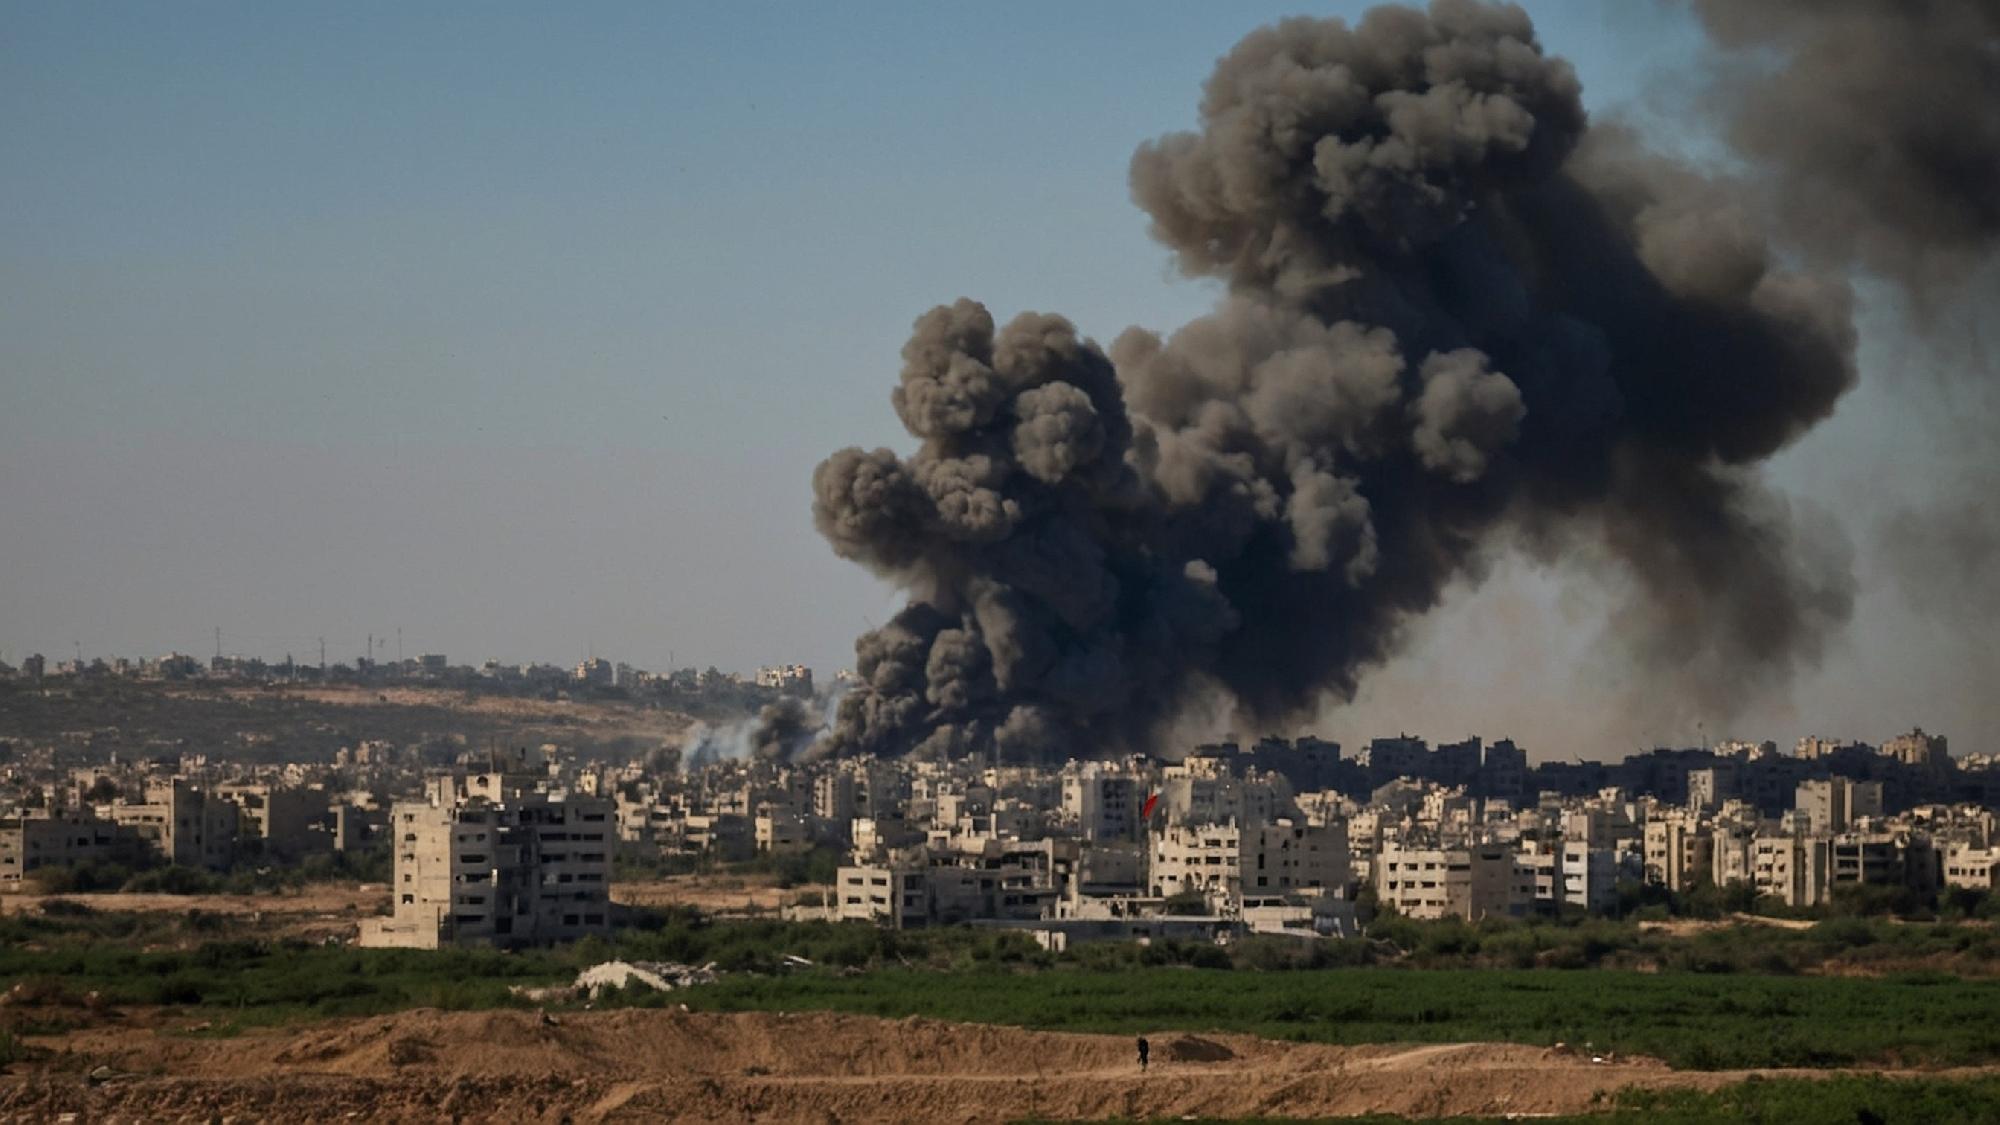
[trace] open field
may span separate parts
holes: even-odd
[[[678,995],[697,1010],[821,1010],[1013,1024],[1037,1028],[1132,1034],[1159,1027],[1252,1034],[1285,1040],[1347,1044],[1503,1041],[1534,1045],[1589,1044],[1598,1050],[1658,1057],[1685,1068],[1986,1064],[2000,1060],[2000,981],[1964,981],[1942,976],[1867,979],[1501,970],[1337,970],[1278,973],[1164,968],[1119,972],[933,973],[893,970],[857,975],[737,976]]]
[[[1259,970],[1034,961],[1018,944],[967,932],[941,934],[925,947],[868,927],[672,921],[658,929],[541,952],[372,950],[298,940],[201,940],[185,918],[108,913],[74,918],[10,917],[0,922],[0,981],[9,991],[0,1030],[83,1028],[115,1020],[124,1009],[164,1010],[224,1033],[333,1017],[379,1015],[421,1007],[470,1010],[524,1006],[510,988],[569,984],[581,968],[612,958],[714,963],[726,975],[716,984],[668,994],[638,990],[602,997],[598,1007],[680,1005],[711,1011],[830,1011],[1123,1034],[1163,1028],[1337,1044],[1503,1041],[1543,1047],[1563,1042],[1626,1055],[1653,1055],[1685,1069],[2000,1063],[2000,980],[1921,974],[1885,977],[1779,976],[1735,973],[1383,968]],[[816,968],[778,973],[790,956],[806,957]]]
[[[798,890],[780,888],[774,875],[679,875],[614,882],[610,892],[613,902],[636,907],[686,907],[718,915],[774,913],[797,896]]]
[[[1419,968],[1415,959],[1345,968],[1255,968],[1261,947],[1091,946],[1083,957],[1048,955],[1021,937],[967,929],[897,933],[866,926],[715,920],[681,907],[652,915],[648,927],[552,950],[366,950],[309,940],[229,937],[249,902],[219,901],[189,913],[178,896],[146,896],[152,911],[95,911],[54,902],[0,916],[0,1079],[0,1119],[341,1116],[353,1112],[394,1119],[927,1120],[1578,1113],[1625,1105],[1632,1121],[1856,1121],[1855,1106],[1903,1106],[1890,1120],[1948,1120],[1935,1107],[1966,1110],[1957,1121],[2000,1120],[2000,980],[1927,973],[1860,977],[1679,970]],[[721,982],[666,994],[636,989],[546,1003],[547,1021],[513,988],[567,984],[582,967],[614,956],[718,964]],[[1951,933],[1898,926],[1883,941],[1947,942]],[[1158,1066],[1137,1074],[1131,1037],[1151,1037]],[[703,892],[700,879],[662,881],[648,893],[686,897]],[[1445,928],[1425,939],[1435,958],[1467,936]],[[1830,1081],[1826,1097],[1761,1075]],[[324,909],[352,891],[286,896]],[[1758,931],[1798,943],[1818,940],[1810,930]],[[1898,1077],[1843,1080],[1855,1067]],[[817,967],[778,973],[792,954]],[[1535,940],[1586,940],[1557,928]],[[1197,968],[1220,954],[1237,968]]]
[[[657,1010],[560,1014],[550,1022],[528,1012],[418,1012],[259,1031],[228,1040],[109,1025],[26,1040],[33,1056],[0,1079],[0,1117],[48,1119],[63,1113],[131,1119],[230,1117],[337,1119],[355,1113],[374,1119],[797,1121],[905,1120],[987,1122],[1032,1118],[1298,1117],[1383,1113],[1417,1116],[1579,1113],[1605,1106],[1622,1090],[1711,1091],[1754,1077],[1751,1071],[1684,1072],[1642,1058],[1595,1063],[1577,1053],[1503,1044],[1443,1043],[1419,1047],[1300,1045],[1229,1034],[1196,1036],[1151,1027],[1155,1065],[1142,1074],[1130,1038],[818,1013],[718,1014]],[[1995,1104],[1994,1080],[1969,1071],[1932,1075],[1949,1080]]]

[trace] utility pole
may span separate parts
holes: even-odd
[[[321,635],[318,639],[319,653],[319,667],[323,680],[326,670],[325,638]]]
[[[403,643],[402,638],[402,630],[399,625],[396,630],[397,656],[397,662],[400,667],[404,659]]]
[[[223,655],[221,633],[219,625],[214,628],[215,644],[215,651],[214,655],[216,664],[220,664]]]

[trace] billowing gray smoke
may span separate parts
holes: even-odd
[[[1733,146],[1761,169],[1786,232],[1825,261],[1852,261],[1913,289],[1928,302],[1947,294],[2000,248],[2000,12],[1992,0],[1699,0],[1696,9],[1717,45],[1742,51],[1717,90]]]
[[[1254,32],[1219,62],[1201,101],[1201,130],[1145,144],[1132,160],[1132,193],[1185,273],[1227,280],[1222,306],[1166,338],[1130,329],[1105,353],[1058,316],[1027,314],[998,329],[984,307],[964,299],[918,318],[893,405],[920,447],[913,456],[847,448],[815,471],[815,521],[836,550],[909,589],[909,607],[856,642],[860,685],[843,700],[824,752],[999,752],[1006,757],[1090,756],[1143,746],[1186,708],[1221,695],[1245,727],[1280,725],[1351,694],[1454,577],[1476,575],[1483,551],[1507,545],[1619,566],[1636,592],[1627,620],[1645,659],[1678,669],[1724,713],[1813,659],[1851,604],[1848,575],[1799,547],[1784,503],[1757,486],[1756,466],[1826,415],[1855,378],[1847,287],[1783,268],[1738,194],[1645,152],[1615,130],[1588,130],[1571,67],[1544,55],[1519,9],[1441,0],[1428,11],[1376,8],[1357,24],[1299,19]]]
[[[1898,344],[1898,365],[1915,372],[1930,368],[1947,378],[1911,388],[1923,440],[1947,467],[1926,481],[1922,499],[1882,520],[1887,559],[1916,607],[1949,622],[1987,619],[2000,610],[2000,516],[1992,502],[2000,477],[2000,396],[1993,309],[2000,300],[2000,4],[1989,0],[1768,0],[1753,4],[1698,0],[1697,10],[1718,45],[1733,50],[1715,93],[1736,150],[1767,173],[1761,183],[1788,235],[1817,261],[1861,269],[1913,293],[1918,333]],[[1998,668],[1991,644],[1969,644],[1968,659]]]

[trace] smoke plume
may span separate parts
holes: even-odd
[[[2000,80],[2000,6],[1989,0],[1761,0],[1757,3],[1696,0],[1696,9],[1715,44],[1731,52],[1717,93],[1735,149],[1762,170],[1771,205],[1789,235],[1824,260],[1858,265],[1911,289],[1925,305],[1951,292],[2000,249]]]
[[[791,761],[809,748],[827,727],[827,715],[817,714],[806,700],[793,696],[787,696],[762,706],[755,716],[713,727],[701,722],[687,734],[687,761],[691,772],[726,760],[739,760],[783,763]]]
[[[1131,161],[1131,193],[1183,273],[1228,283],[1218,309],[1168,335],[1129,329],[1105,351],[1057,315],[1025,314],[1000,327],[982,305],[964,299],[918,318],[892,402],[918,450],[841,450],[814,473],[815,522],[836,551],[907,588],[909,606],[856,643],[859,686],[843,699],[823,751],[1091,757],[1145,746],[1186,707],[1222,697],[1247,727],[1282,725],[1352,693],[1454,577],[1477,577],[1485,553],[1517,544],[1545,558],[1596,558],[1630,576],[1641,655],[1725,714],[1814,660],[1853,598],[1846,571],[1805,565],[1785,503],[1759,484],[1759,465],[1827,415],[1855,379],[1849,292],[1843,281],[1787,268],[1740,190],[1649,153],[1617,129],[1589,129],[1571,67],[1544,54],[1518,8],[1440,0],[1427,11],[1378,7],[1356,23],[1296,18],[1252,33],[1219,62],[1200,100],[1200,129],[1143,144]]]

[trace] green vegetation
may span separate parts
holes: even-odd
[[[1364,960],[1367,964],[1389,959],[1418,967],[1573,968],[1657,969],[1715,973],[1799,973],[1834,964],[1870,971],[1946,970],[1980,976],[2000,970],[2000,930],[1984,924],[1902,923],[1881,917],[1833,916],[1806,927],[1789,928],[1746,922],[1681,932],[1606,919],[1545,921],[1419,922],[1393,917],[1379,918],[1367,931],[1376,944]]]
[[[1617,1095],[1603,1111],[1536,1119],[1554,1125],[1851,1125],[1872,1120],[1893,1123],[1922,1122],[1928,1125],[1975,1125],[2000,1120],[2000,1078],[1984,1077],[1965,1080],[1863,1076],[1837,1076],[1824,1079],[1755,1079],[1709,1092],[1628,1090]],[[1372,1115],[1330,1119],[1346,1125],[1405,1125],[1410,1118]],[[1455,1117],[1427,1120],[1464,1125],[1501,1125],[1505,1118]],[[1236,1119],[1231,1125],[1246,1125],[1250,1119]]]
[[[277,892],[325,882],[389,882],[393,860],[385,846],[368,852],[316,854],[293,866],[253,866],[246,862],[228,874],[169,864],[133,870],[119,864],[94,862],[36,869],[32,879],[45,894],[70,894],[117,891],[189,895],[204,894],[257,894]]]
[[[966,973],[943,974],[895,970],[852,976],[801,974],[775,978],[738,976],[676,995],[679,1001],[707,1010],[822,1009],[895,1017],[915,1015],[1063,1030],[1128,1034],[1169,1029],[1240,1032],[1281,1039],[1335,1043],[1501,1041],[1588,1044],[1596,1049],[1661,1057],[1676,1066],[1707,1069],[1761,1066],[1825,1067],[1892,1060],[1907,1064],[1963,1064],[2000,1058],[2000,1024],[1993,1020],[2000,982],[1965,982],[1942,976],[1883,979],[1752,977],[1670,973],[1425,970],[1259,973],[1169,968],[1118,972]]]
[[[640,1006],[684,1003],[707,1010],[824,1009],[897,1017],[911,1015],[1081,1031],[1236,1031],[1292,1040],[1346,1043],[1487,1040],[1588,1044],[1596,1049],[1657,1056],[1684,1067],[1958,1064],[2000,1060],[2000,977],[1962,977],[1932,970],[1859,977],[1801,975],[1791,970],[1806,963],[1920,965],[1945,957],[1993,959],[1995,932],[1983,925],[1912,925],[1857,918],[1835,919],[1797,930],[1732,925],[1678,937],[1611,922],[1464,925],[1386,920],[1375,939],[1321,942],[1261,938],[1224,947],[1196,942],[1086,944],[1062,955],[1043,950],[1022,933],[963,928],[900,932],[856,924],[714,921],[689,910],[643,912],[615,937],[536,951],[398,951],[240,938],[231,920],[211,913],[103,913],[58,899],[38,913],[0,917],[0,987],[16,988],[19,1008],[134,1004],[178,1005],[222,1028],[414,1007],[480,1008],[523,1004],[509,987],[567,984],[580,968],[611,958],[714,964],[729,975],[715,985],[667,994],[634,991],[599,1002]]]

